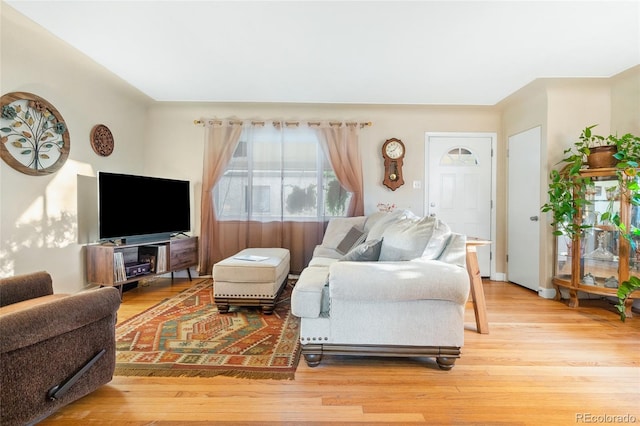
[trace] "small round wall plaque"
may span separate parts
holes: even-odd
[[[102,124],[98,124],[93,127],[91,131],[90,139],[91,145],[95,153],[99,155],[104,157],[108,156],[113,152],[114,146],[114,139],[112,134],[108,127]]]

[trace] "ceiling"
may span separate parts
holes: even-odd
[[[2,0],[157,101],[268,102],[390,104],[493,105],[539,77],[609,77],[640,63],[640,0],[631,1],[361,1],[26,1]]]

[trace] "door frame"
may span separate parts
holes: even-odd
[[[423,211],[428,213],[429,197],[429,172],[428,168],[429,160],[429,139],[432,137],[477,137],[490,138],[491,142],[491,189],[490,230],[491,235],[490,254],[490,274],[489,279],[497,281],[505,281],[506,277],[504,272],[500,273],[496,272],[496,258],[495,254],[497,221],[496,216],[496,206],[497,186],[496,182],[497,152],[497,132],[425,132],[424,167],[424,200]]]

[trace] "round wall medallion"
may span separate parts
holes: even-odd
[[[108,127],[102,124],[98,124],[93,127],[91,131],[90,137],[91,145],[96,154],[103,156],[109,156],[113,152],[114,146],[114,139],[112,134]]]
[[[23,173],[36,176],[50,174],[60,169],[67,159],[70,148],[70,141],[69,132],[61,115],[54,106],[44,99],[34,94],[23,92],[14,92],[3,95],[0,99],[0,153],[3,160],[11,167]]]

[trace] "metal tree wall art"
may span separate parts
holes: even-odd
[[[57,171],[64,163],[68,157],[70,145],[69,134],[67,127],[60,113],[46,100],[36,95],[24,92],[14,92],[1,96],[0,101],[1,110],[0,121],[0,147],[2,158],[8,165],[23,173],[31,175],[46,175]]]

